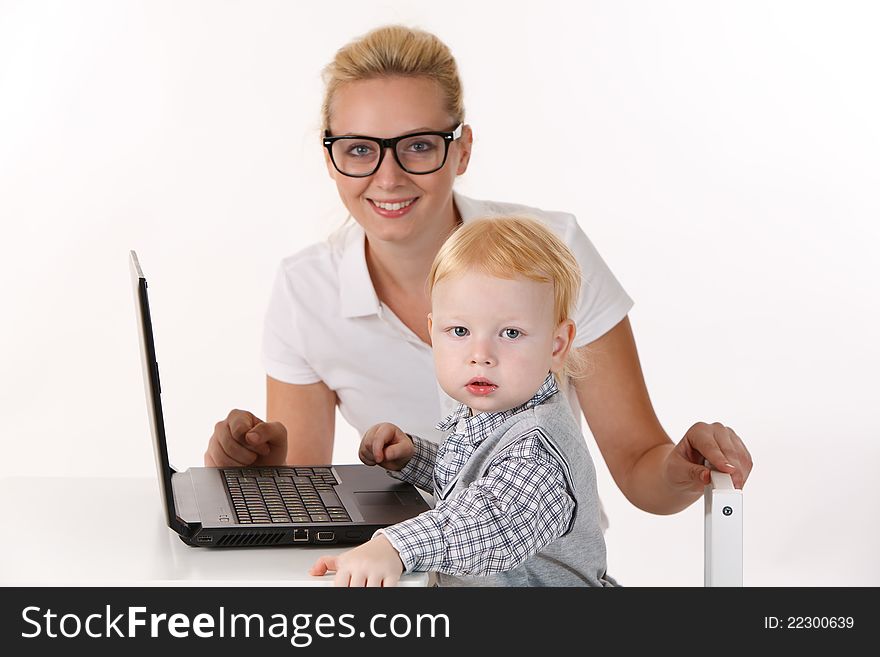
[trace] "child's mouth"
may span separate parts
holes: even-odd
[[[465,386],[467,390],[473,394],[482,396],[490,394],[496,390],[499,387],[487,379],[481,378],[473,378]]]

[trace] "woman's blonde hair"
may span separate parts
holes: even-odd
[[[323,73],[325,93],[322,109],[322,131],[329,130],[332,101],[335,93],[341,86],[352,82],[399,76],[425,78],[435,81],[441,88],[445,102],[445,107],[455,125],[464,122],[464,111],[462,87],[456,63],[449,48],[436,36],[428,32],[399,25],[390,25],[375,29],[349,43],[338,50],[332,62],[326,66]]]
[[[427,281],[428,295],[441,280],[474,271],[498,278],[509,279],[520,277],[543,283],[552,283],[554,298],[554,321],[557,326],[573,315],[581,285],[581,270],[576,259],[564,242],[542,223],[530,218],[504,216],[472,220],[455,230],[441,247],[434,260]],[[556,374],[560,382],[564,376],[583,377],[585,364],[576,351],[571,348],[563,372]]]

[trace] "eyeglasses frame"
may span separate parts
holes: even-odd
[[[381,166],[386,150],[391,150],[398,165],[403,171],[411,175],[427,175],[435,172],[443,168],[448,157],[448,152],[450,144],[461,137],[463,132],[463,122],[451,131],[425,131],[407,134],[392,138],[385,139],[359,135],[349,135],[331,136],[329,130],[326,131],[322,140],[335,169],[341,174],[348,177],[359,178],[368,177],[376,173]],[[429,171],[423,172],[414,172],[409,170],[402,164],[396,150],[396,146],[400,141],[420,136],[439,136],[443,138],[445,147],[443,159],[439,166]],[[342,171],[336,163],[333,155],[332,148],[334,143],[343,140],[366,140],[378,144],[380,148],[379,158],[374,169],[368,173],[360,174],[352,174]]]

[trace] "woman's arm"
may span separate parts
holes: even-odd
[[[670,514],[682,510],[699,498],[709,476],[702,459],[707,458],[716,469],[730,473],[737,487],[742,487],[752,467],[751,457],[739,437],[730,429],[718,423],[708,424],[700,422],[692,426],[677,445],[672,443],[655,414],[644,380],[629,320],[627,316],[610,331],[582,349],[588,364],[588,374],[574,383],[578,398],[586,419],[611,474],[621,491],[636,506],[651,513]]]
[[[285,383],[267,376],[267,420],[283,423],[287,430],[287,452],[286,463],[292,465],[325,465],[331,463],[334,442],[336,395],[324,382],[302,385]]]

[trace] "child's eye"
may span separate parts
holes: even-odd
[[[451,331],[454,336],[458,337],[464,337],[468,335],[468,331],[465,327],[459,326],[455,326],[457,327],[452,327]]]
[[[513,340],[519,337],[521,332],[517,329],[507,328],[509,329],[504,329],[503,334],[506,338]]]

